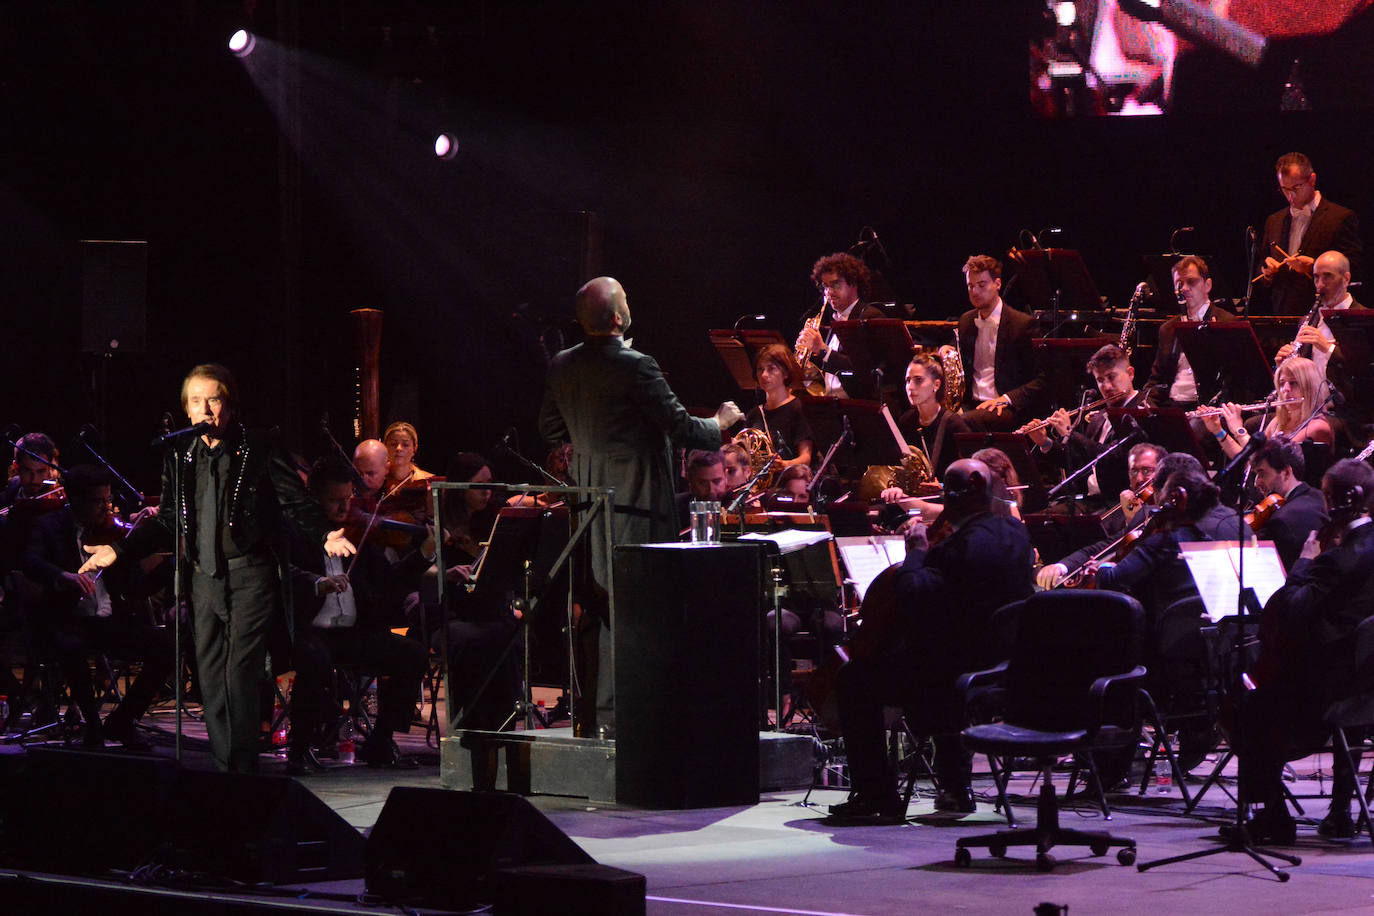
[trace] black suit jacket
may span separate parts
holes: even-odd
[[[1032,551],[1026,527],[1017,519],[986,513],[968,521],[945,540],[926,551],[910,550],[894,583],[909,646],[920,647],[932,670],[951,677],[999,661],[987,636],[992,613],[1005,604],[1027,597],[1032,592]]]
[[[820,368],[823,372],[839,376],[841,384],[846,396],[852,398],[860,398],[871,394],[871,379],[840,375],[853,370],[853,360],[841,351],[832,350],[826,352],[823,358],[816,354],[811,354],[810,361]],[[847,320],[866,320],[886,317],[885,313],[877,306],[870,304],[858,304],[851,312]],[[823,337],[829,337],[829,325],[821,327]]]
[[[1362,256],[1362,243],[1356,213],[1323,197],[1314,213],[1297,251],[1287,251],[1291,255],[1302,255],[1314,258],[1329,250],[1340,251],[1351,261],[1353,278],[1360,279],[1359,269]],[[1315,298],[1315,287],[1311,276],[1284,268],[1266,284],[1269,288],[1268,303],[1256,302],[1260,308],[1255,312],[1279,315],[1304,315],[1311,309]],[[1283,260],[1273,246],[1288,250],[1288,236],[1291,224],[1291,216],[1288,206],[1273,213],[1266,219],[1259,256],[1260,264],[1267,255]]]
[[[1177,325],[1184,320],[1184,316],[1176,316],[1164,322],[1159,328],[1155,359],[1146,386],[1157,386],[1150,389],[1150,400],[1156,404],[1167,402],[1169,397],[1169,389],[1172,385],[1178,368],[1179,358],[1182,354],[1182,348],[1176,336]],[[1207,321],[1226,321],[1235,320],[1235,315],[1213,304],[1204,315]]]
[[[1291,492],[1284,503],[1258,532],[1259,539],[1274,541],[1286,570],[1293,570],[1307,536],[1326,523],[1328,519],[1324,497],[1319,490],[1301,481]]]
[[[32,527],[23,559],[23,570],[26,577],[43,589],[39,608],[30,621],[41,628],[56,626],[76,619],[80,594],[63,583],[62,573],[75,571],[86,559],[78,547],[76,525],[69,507],[39,517]],[[127,607],[125,601],[146,578],[135,564],[123,564],[102,573],[102,578],[111,597],[114,611],[117,615]]]
[[[329,528],[318,503],[306,489],[296,469],[279,444],[276,430],[245,430],[241,427],[225,436],[225,444],[231,451],[230,478],[233,488],[228,522],[232,540],[243,554],[281,551],[286,541],[282,517],[291,518],[313,542],[322,545]],[[144,521],[123,541],[113,546],[118,556],[139,559],[171,545],[178,521],[175,516],[178,499],[176,484],[177,463],[181,464],[181,496],[182,520],[190,551],[195,547],[195,488],[194,447],[181,446],[168,450],[163,462],[161,498],[157,514]]]
[[[1003,301],[994,357],[994,385],[999,395],[1006,395],[1014,412],[1021,416],[1038,404],[1044,389],[1045,380],[1036,363],[1033,346],[1033,320],[1031,316],[1012,308]],[[971,309],[960,315],[957,331],[965,378],[964,407],[975,408],[978,402],[973,393],[974,353],[978,333],[975,321],[976,310]]]

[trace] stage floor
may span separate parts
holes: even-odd
[[[1058,849],[1058,868],[1046,875],[1035,870],[1032,851],[1014,849],[1001,861],[975,849],[971,869],[955,868],[952,859],[956,838],[996,829],[1005,822],[992,811],[990,779],[978,772],[974,788],[985,796],[976,814],[960,820],[934,816],[925,783],[905,826],[842,827],[826,822],[823,807],[803,807],[801,791],[767,795],[753,806],[679,811],[647,811],[558,797],[534,797],[533,804],[599,862],[646,875],[649,913],[676,916],[711,913],[902,914],[917,912],[1030,913],[1037,904],[1052,903],[1082,913],[1323,913],[1374,911],[1374,851],[1367,836],[1343,843],[1319,838],[1313,825],[1299,826],[1299,843],[1289,850],[1304,859],[1283,885],[1241,854],[1227,854],[1142,872],[1079,848]],[[1232,810],[1226,796],[1214,786],[1196,815],[1185,815],[1180,795],[1113,793],[1110,823],[1087,800],[1075,799],[1060,813],[1064,825],[1135,838],[1142,862],[1218,845],[1217,828]],[[420,769],[401,772],[335,765],[300,782],[361,831],[373,826],[393,785],[439,787],[438,754],[417,730],[398,742],[424,762]],[[1330,756],[1318,755],[1293,764],[1299,780],[1290,787],[1299,798],[1329,786]],[[1012,782],[1016,814],[1023,825],[1034,822],[1033,781],[1028,773]],[[190,767],[207,767],[201,728],[188,722],[183,762]],[[817,789],[810,798],[818,806],[844,800],[840,789]],[[1326,811],[1325,799],[1301,799],[1314,824]],[[263,773],[281,772],[285,763],[279,757],[263,755]],[[170,740],[158,735],[155,754],[171,756]],[[16,745],[4,745],[0,752],[21,753]]]

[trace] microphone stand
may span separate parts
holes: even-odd
[[[172,557],[173,565],[173,625],[175,696],[175,744],[174,757],[179,763],[182,759],[183,737],[184,689],[182,631],[183,599],[183,557],[186,540],[186,530],[184,510],[184,474],[194,442],[194,437],[184,450],[177,449],[173,462],[174,522]],[[163,447],[181,445],[177,439],[163,439]]]
[[[740,486],[738,495],[724,511],[728,514],[738,514],[740,534],[744,534],[745,524],[743,506],[748,499],[753,486],[768,473],[774,464],[779,460],[775,453],[750,479]]]
[[[1062,497],[1066,491],[1076,486],[1079,481],[1086,480],[1094,471],[1098,463],[1118,453],[1123,449],[1136,444],[1144,439],[1144,432],[1137,428],[1110,445],[1096,456],[1050,490],[1047,494],[1047,500],[1052,502]]]
[[[1237,800],[1234,823],[1224,845],[1174,856],[1137,865],[1139,873],[1158,866],[1207,857],[1224,853],[1243,853],[1275,875],[1281,883],[1289,881],[1291,874],[1276,867],[1269,859],[1278,859],[1292,866],[1302,865],[1301,857],[1269,849],[1254,846],[1248,830],[1248,815],[1249,803],[1243,778],[1244,766],[1237,772]],[[1237,529],[1239,552],[1237,567],[1238,584],[1235,633],[1231,650],[1238,666],[1244,673],[1245,623],[1247,616],[1254,616],[1260,610],[1254,590],[1245,586],[1244,571],[1245,548],[1249,533],[1244,518],[1244,485],[1238,513]],[[1238,711],[1244,707],[1246,690],[1241,686],[1237,702],[1238,722],[1242,721]]]
[[[86,441],[83,433],[77,437],[83,447],[113,478],[125,492],[125,499],[132,497],[132,501],[125,505],[125,510],[130,513],[134,512],[143,505],[144,499],[143,495],[122,475],[106,460],[104,456]]]

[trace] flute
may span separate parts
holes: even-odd
[[[1262,412],[1278,407],[1302,403],[1302,398],[1290,398],[1277,401],[1264,401],[1243,405],[1239,405],[1239,409],[1242,414]],[[1187,412],[1186,417],[1199,419],[1222,416],[1224,409],[1220,407],[1210,407],[1206,408],[1198,408]]]

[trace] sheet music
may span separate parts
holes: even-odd
[[[738,540],[763,540],[772,541],[778,548],[780,554],[786,554],[794,552],[808,546],[829,540],[833,537],[829,531],[817,530],[784,529],[779,531],[769,532],[753,532],[745,534],[739,536]]]
[[[1214,623],[1225,617],[1235,615],[1238,603],[1239,583],[1240,546],[1238,541],[1219,541],[1215,542],[1182,542],[1180,549],[1204,603],[1209,619]],[[1259,541],[1248,543],[1244,549],[1244,565],[1245,585],[1253,590],[1261,608],[1285,582],[1286,574],[1273,541]]]
[[[864,537],[843,537],[835,539],[841,558],[850,577],[854,582],[857,595],[861,601],[870,584],[879,573],[893,565],[901,563],[905,560],[905,540],[901,534]]]

